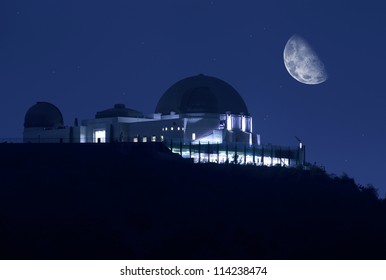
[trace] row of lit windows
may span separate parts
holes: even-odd
[[[179,131],[182,130],[183,132],[184,128],[185,127],[177,127],[175,128]],[[163,129],[162,127],[162,131],[168,131],[168,127],[164,127]],[[174,129],[174,127],[170,127],[170,130],[173,131]]]
[[[164,140],[164,136],[162,135],[160,135],[158,139],[157,138],[157,136],[154,136],[154,135],[150,137],[145,136],[139,137],[133,137],[133,142],[139,142],[141,139],[141,142],[149,142],[147,141],[156,142],[158,140],[159,141],[163,142]],[[192,133],[192,140],[196,140],[196,133]]]
[[[144,136],[140,138],[141,137],[135,137],[133,138],[133,142],[139,142],[140,139],[142,143],[143,142],[149,142],[147,141],[155,142],[157,141],[157,137],[153,135],[153,136],[150,137]],[[162,142],[164,141],[164,136],[162,135],[161,134],[158,140]]]

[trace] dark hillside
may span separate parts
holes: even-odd
[[[358,187],[353,180],[347,177],[331,177],[318,167],[307,170],[292,168],[205,164],[193,164],[172,154],[160,143],[112,144],[0,144],[0,183],[0,259],[386,259],[386,206],[382,200],[378,200],[373,189]]]

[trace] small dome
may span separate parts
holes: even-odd
[[[96,113],[96,118],[102,118],[121,117],[127,117],[140,118],[144,117],[143,113],[140,112],[129,108],[126,108],[124,104],[115,104],[114,107],[106,110],[102,111]]]
[[[38,102],[28,110],[25,116],[24,125],[25,128],[39,127],[50,128],[55,128],[63,126],[63,118],[61,113],[59,109],[54,105],[50,103],[46,102]]]
[[[236,114],[243,113],[248,115],[248,111],[245,102],[237,91],[229,84],[217,78],[204,75],[203,74],[186,78],[179,81],[170,87],[161,97],[156,107],[155,113],[170,114],[171,110],[177,113],[214,113],[223,114],[229,111]]]

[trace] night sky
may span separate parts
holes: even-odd
[[[341,175],[345,172],[358,183],[365,185],[369,183],[378,188],[382,198],[386,192],[386,152],[385,111],[386,7],[382,1],[339,1],[335,0],[313,1],[290,1],[168,0],[138,1],[26,0],[1,0],[0,5],[0,112],[2,141],[11,138],[22,138],[23,125],[25,112],[38,101],[53,102],[62,112],[66,125],[72,125],[76,116],[80,120],[94,117],[96,112],[112,107],[116,103],[124,103],[128,107],[147,113],[153,112],[160,97],[172,84],[183,78],[201,73],[219,78],[231,84],[243,97],[253,118],[254,132],[261,133],[262,144],[297,145],[296,135],[307,147],[307,161],[325,166],[327,172]],[[327,70],[329,80],[319,85],[308,85],[300,83],[290,76],[284,66],[283,51],[287,40],[294,34],[301,36],[313,47]]]

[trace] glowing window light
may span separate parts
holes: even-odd
[[[142,142],[147,142],[147,137],[145,135],[142,139]]]
[[[165,127],[165,131],[167,131],[167,127]]]
[[[227,130],[232,130],[232,119],[230,114],[226,116]]]
[[[164,140],[164,136],[162,135],[160,135],[160,139],[162,143]]]
[[[177,127],[178,132],[180,129],[180,127]]]
[[[156,142],[156,136],[152,136],[151,139],[152,142]]]
[[[83,133],[81,133],[80,138],[80,143],[86,143],[86,135]]]
[[[162,128],[162,131],[164,131],[164,128]]]
[[[192,133],[192,140],[196,140],[196,134],[194,133]]]
[[[133,142],[138,142],[138,137],[134,137],[133,140]]]
[[[105,143],[106,141],[106,130],[94,130],[94,143]]]
[[[173,127],[171,127],[171,131],[173,131]]]
[[[242,125],[241,123],[242,127],[241,126],[242,131],[244,131],[245,133],[246,129],[246,119],[244,115],[242,117]]]

